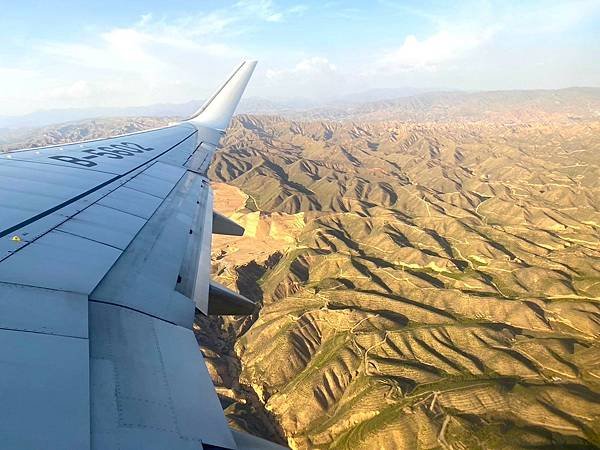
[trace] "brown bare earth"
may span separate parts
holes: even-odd
[[[292,448],[483,448],[584,448],[600,445],[600,181],[600,122],[522,123],[506,125],[494,122],[409,124],[391,121],[368,123],[291,122],[280,118],[242,117],[234,126],[211,170],[212,178],[238,187],[238,208],[231,210],[231,189],[216,188],[216,204],[241,223],[250,224],[249,236],[236,240],[214,239],[215,277],[263,303],[258,317],[231,325],[240,383],[252,389],[268,412],[261,417],[276,421]],[[234,403],[227,410],[235,424],[257,432],[243,405]],[[276,224],[282,231],[275,243],[269,232]]]
[[[215,237],[213,244],[213,277],[259,302],[253,317],[197,317],[196,332],[230,424],[299,449],[529,449],[598,448],[600,442],[600,89],[433,96],[429,95],[338,110],[307,112],[304,117],[343,117],[345,121],[293,120],[281,117],[239,116],[234,122],[211,168],[216,209],[247,227],[244,238]],[[108,130],[105,122],[78,124],[86,136]],[[35,143],[59,143],[53,128],[35,134]],[[159,124],[115,119],[117,130]]]

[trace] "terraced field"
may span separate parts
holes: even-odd
[[[262,303],[260,311],[253,319],[221,321],[218,327],[229,332],[230,355],[236,360],[235,385],[257,397],[238,402],[233,391],[223,393],[231,420],[242,428],[261,429],[250,412],[266,407],[255,417],[278,424],[270,433],[283,434],[292,448],[455,448],[586,448],[600,445],[600,123],[596,121],[498,124],[494,122],[407,124],[393,121],[335,124],[243,116],[236,122],[210,171],[213,179],[238,187],[238,203],[227,213],[261,231],[235,242],[215,241],[214,275]],[[219,206],[221,187],[217,187],[216,199]]]

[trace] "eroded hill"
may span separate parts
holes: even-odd
[[[600,445],[600,176],[600,122],[494,124],[490,123],[319,123],[244,116],[235,123],[210,171],[213,179],[238,187],[238,203],[226,212],[256,231],[238,241],[214,241],[214,275],[262,303],[259,315],[251,319],[225,322],[240,384],[252,389],[293,448],[557,448]],[[233,402],[228,411],[232,422],[253,429],[247,407]]]
[[[231,424],[298,448],[430,449],[590,448],[600,446],[600,126],[596,91],[582,100],[580,90],[543,96],[540,92],[515,99],[501,93],[457,98],[423,97],[367,105],[342,113],[356,122],[302,122],[283,118],[240,116],[234,123],[210,171],[215,184],[217,208],[244,225],[249,232],[241,239],[216,238],[213,250],[213,276],[261,303],[255,316],[243,318],[197,318],[196,330],[206,361]],[[128,132],[169,123],[170,119],[101,119],[3,135],[2,149],[45,145]]]

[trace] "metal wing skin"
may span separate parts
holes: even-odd
[[[245,298],[209,280],[211,233],[238,234],[244,230],[212,211],[212,193],[205,171],[257,63],[244,61],[191,119],[168,127],[101,140],[15,152],[0,155],[0,449],[62,450],[133,449],[271,448],[271,443],[230,431],[192,331],[194,313],[249,314],[255,305]]]

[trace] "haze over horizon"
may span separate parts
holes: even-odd
[[[600,0],[504,2],[465,2],[457,8],[435,1],[426,4],[381,0],[367,6],[359,2],[298,2],[267,0],[192,3],[179,0],[165,5],[155,1],[118,3],[110,0],[99,6],[82,5],[69,0],[44,4],[33,1],[5,5],[0,24],[0,99],[3,116],[20,115],[43,109],[140,106],[161,103],[180,103],[207,96],[227,71],[244,58],[259,59],[260,65],[247,95],[276,100],[293,97],[315,98],[347,94],[382,87],[409,86],[422,89],[438,88],[470,90],[535,89],[600,85],[600,63],[594,56],[600,49]]]

